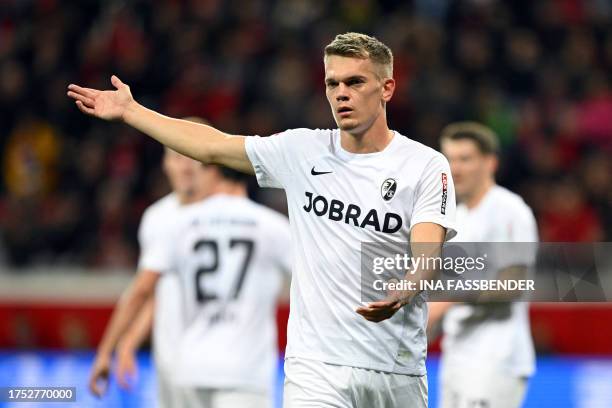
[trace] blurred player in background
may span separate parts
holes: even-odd
[[[211,165],[198,170],[195,176],[197,191],[207,199],[187,206],[168,220],[169,226],[153,236],[141,258],[140,268],[148,273],[137,277],[132,289],[118,306],[101,345],[102,350],[112,349],[129,330],[135,330],[132,335],[141,336],[142,332],[136,333],[146,326],[136,322],[137,328],[129,327],[129,317],[139,313],[147,313],[147,306],[159,280],[171,279],[180,289],[180,305],[172,304],[173,308],[162,312],[175,326],[163,328],[173,331],[164,361],[168,382],[160,385],[168,387],[159,396],[165,406],[209,408],[222,407],[270,407],[277,363],[276,305],[284,278],[288,276],[290,261],[290,245],[288,223],[285,217],[247,199],[245,176],[235,171]],[[96,383],[108,373],[108,357],[101,362],[99,357],[92,372],[91,387],[95,394],[102,394]]]
[[[182,291],[184,329],[176,346],[172,375],[180,394],[177,406],[189,408],[271,408],[278,359],[277,346],[276,315],[277,302],[284,282],[289,276],[291,260],[291,248],[289,224],[285,216],[248,199],[244,174],[214,165],[206,165],[203,184],[211,187],[208,198],[192,206],[168,235],[158,240],[147,266],[152,269],[180,277]]]
[[[443,335],[441,369],[441,407],[448,408],[486,407],[491,408],[519,408],[525,396],[528,377],[534,373],[535,365],[534,350],[530,333],[527,302],[511,302],[496,298],[494,302],[484,304],[430,303],[430,334],[442,322]],[[531,210],[519,196],[495,183],[495,174],[497,167],[498,140],[493,131],[482,125],[471,121],[448,125],[441,134],[441,147],[450,164],[459,204],[457,208],[457,224],[459,232],[454,241],[467,242],[538,242],[536,222]],[[498,260],[488,259],[495,264],[489,266],[499,279],[526,279],[528,267],[534,260],[528,250],[525,254],[512,254],[510,264],[501,264]]]
[[[153,348],[157,377],[158,402],[161,407],[170,406],[172,390],[171,372],[170,367],[174,357],[174,353],[178,336],[182,329],[180,315],[181,304],[179,280],[171,274],[160,279],[156,287],[155,297],[147,300],[140,314],[136,317],[132,314],[119,315],[120,306],[140,292],[140,288],[150,281],[157,280],[158,273],[146,267],[154,242],[161,237],[166,236],[169,229],[188,205],[203,199],[205,191],[197,184],[196,173],[203,171],[199,162],[166,148],[163,159],[163,168],[173,191],[147,208],[143,215],[139,230],[140,257],[137,274],[131,286],[125,291],[113,315],[98,349],[92,371],[92,382],[90,386],[93,392],[99,396],[104,392],[106,384],[97,384],[97,379],[106,380],[110,372],[114,345],[118,342],[116,353],[117,359],[117,377],[120,385],[124,388],[128,386],[128,376],[136,375],[135,353],[139,346],[148,336],[153,325]],[[129,324],[131,329],[118,340],[120,334],[117,328]],[[196,122],[195,118],[187,118]]]
[[[293,275],[285,368],[284,407],[425,407],[427,403],[427,381],[425,368],[427,304],[417,292],[394,292],[381,301],[362,304],[361,284],[361,242],[408,243],[417,254],[421,243],[433,243],[438,253],[443,240],[454,235],[455,195],[447,160],[438,152],[388,129],[385,106],[392,98],[395,88],[392,50],[374,38],[358,33],[339,34],[324,50],[326,96],[339,129],[329,130],[293,129],[267,138],[232,136],[210,127],[170,118],[145,108],[134,100],[128,87],[113,75],[114,91],[102,91],[70,85],[68,92],[82,112],[108,120],[119,119],[172,148],[206,163],[218,163],[248,173],[255,173],[261,187],[284,188],[287,195],[294,247]]]

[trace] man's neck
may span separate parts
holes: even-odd
[[[241,197],[247,197],[247,190],[245,185],[239,183],[225,182],[219,182],[216,186],[211,189],[209,196],[212,196],[220,194],[225,195]]]
[[[463,202],[470,210],[478,206],[482,201],[486,195],[495,184],[494,180],[488,180],[482,184],[480,188],[475,191],[464,199]]]
[[[341,130],[341,147],[348,152],[360,154],[380,152],[386,148],[392,140],[394,133],[388,128],[385,115],[383,112],[367,130],[362,133],[353,133],[349,131]]]
[[[192,191],[188,192],[180,193],[176,192],[178,199],[178,200],[181,206],[188,205],[201,200],[202,198],[201,196]]]

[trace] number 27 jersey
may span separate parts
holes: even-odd
[[[276,305],[284,277],[290,272],[290,245],[288,221],[285,217],[244,197],[216,195],[190,207],[158,250],[159,270],[178,274],[182,287],[184,330],[177,345],[176,380],[179,385],[212,388],[232,388],[271,391],[277,362]]]

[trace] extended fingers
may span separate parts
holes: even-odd
[[[72,91],[68,91],[67,94],[70,97],[76,100],[76,101],[80,101],[86,105],[92,107],[94,106],[94,102],[93,98],[91,98],[83,94],[76,92]]]
[[[92,99],[99,93],[99,91],[91,88],[82,87],[74,84],[71,84],[68,86],[68,90]]]
[[[389,318],[394,315],[401,306],[398,302],[392,301],[381,301],[379,302],[372,302],[364,306],[361,306],[356,309],[356,312],[365,318],[366,320],[374,322],[379,322]]]
[[[84,113],[90,115],[94,115],[95,110],[92,108],[87,106],[80,100],[76,100],[76,104],[79,110]]]
[[[368,318],[369,317],[374,317],[383,315],[389,311],[389,309],[375,309],[367,307],[361,307],[356,310],[356,312],[364,317]]]
[[[377,312],[363,313],[364,314],[360,313],[366,320],[373,322],[380,322],[389,318],[395,313],[391,311],[375,311]]]
[[[370,302],[367,306],[373,309],[389,308],[397,304],[397,301],[392,300],[392,301],[386,300],[388,301],[382,301]]]

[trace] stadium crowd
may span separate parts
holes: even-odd
[[[498,131],[503,147],[499,183],[521,194],[536,213],[542,241],[612,241],[612,4],[605,0],[545,0],[531,3],[488,0],[441,1],[309,0],[157,0],[64,2],[57,0],[10,0],[0,3],[0,151],[2,167],[0,182],[0,264],[16,267],[50,263],[102,267],[134,267],[137,252],[136,229],[143,209],[168,191],[158,165],[162,146],[121,124],[91,120],[80,113],[64,92],[70,81],[97,88],[110,88],[110,74],[118,74],[141,103],[172,116],[202,116],[223,130],[234,133],[267,135],[297,126],[328,127],[335,126],[324,95],[321,48],[338,32],[360,31],[376,35],[394,50],[397,90],[388,110],[391,128],[436,148],[441,127],[454,120],[479,120]],[[283,205],[276,195],[253,188],[255,198],[277,207]]]

